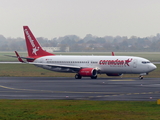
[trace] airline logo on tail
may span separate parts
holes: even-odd
[[[39,51],[39,47],[36,48],[36,46],[34,42],[34,39],[33,41],[27,29],[24,29],[25,33],[31,44],[32,48],[32,54],[38,55],[37,54],[36,52]]]

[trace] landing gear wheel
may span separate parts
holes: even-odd
[[[91,79],[97,79],[97,75],[95,76],[91,76]]]
[[[140,75],[139,78],[140,79],[142,80],[143,78],[144,77]]]
[[[83,77],[81,75],[77,74],[75,75],[75,79],[81,79]]]

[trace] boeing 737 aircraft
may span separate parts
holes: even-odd
[[[112,53],[112,56],[61,56],[55,55],[44,50],[43,49],[30,30],[28,26],[24,26],[23,28],[28,52],[28,57],[20,57],[18,53],[15,50],[16,56],[20,62],[22,62],[35,65],[39,67],[53,71],[60,72],[72,73],[76,73],[75,76],[76,79],[80,79],[83,77],[91,77],[91,79],[96,79],[98,74],[105,74],[109,76],[120,76],[123,74],[140,74],[140,79],[143,79],[143,75],[147,75],[150,72],[156,69],[156,66],[153,64],[148,60],[144,58],[139,57],[127,56],[114,56],[114,53]],[[26,59],[26,62],[25,62],[21,59]]]

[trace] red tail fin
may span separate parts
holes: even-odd
[[[34,36],[30,30],[28,26],[23,26],[24,32],[26,43],[27,48],[28,52],[28,57],[36,58],[44,56],[53,55],[55,54],[52,54],[48,52],[47,52],[44,50],[43,50],[41,46]]]

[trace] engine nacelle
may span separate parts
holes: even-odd
[[[121,76],[123,74],[121,73],[106,73],[107,76]]]
[[[97,70],[93,68],[84,68],[80,70],[78,74],[82,76],[90,77],[94,76],[93,77],[97,76]]]

